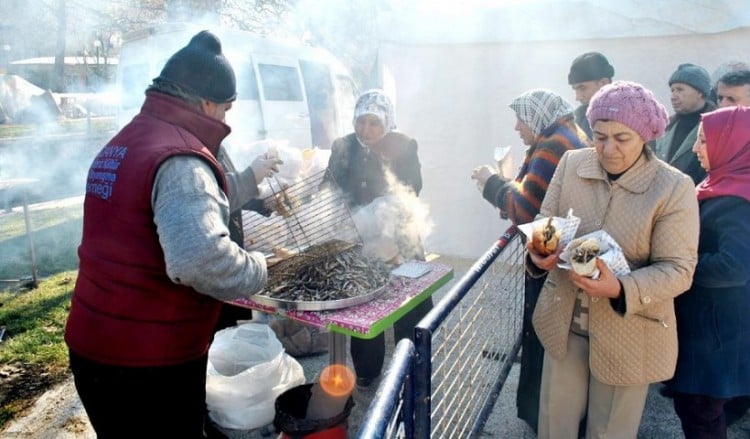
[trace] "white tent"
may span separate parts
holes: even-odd
[[[680,63],[689,62],[703,66],[711,73],[724,62],[734,60],[750,61],[748,46],[750,39],[750,4],[741,0],[589,0],[564,0],[448,1],[437,0],[429,2],[393,2],[389,12],[379,17],[379,72],[383,86],[396,99],[398,127],[418,140],[423,168],[424,188],[420,197],[428,204],[435,227],[425,241],[426,248],[439,253],[470,257],[479,256],[508,225],[480,195],[470,177],[473,168],[481,164],[491,164],[494,146],[515,145],[513,156],[517,165],[522,162],[523,148],[514,128],[515,116],[508,106],[514,97],[531,88],[547,88],[555,91],[575,105],[575,95],[566,80],[571,61],[582,52],[595,51],[603,52],[615,68],[615,78],[637,81],[651,89],[670,112],[668,78]]]
[[[5,114],[12,119],[22,110],[30,106],[32,102],[32,97],[42,95],[45,91],[19,76],[11,74],[0,74],[0,107],[4,110]]]

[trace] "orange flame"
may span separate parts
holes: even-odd
[[[345,365],[339,364],[333,364],[324,368],[321,374],[319,383],[324,392],[333,397],[337,397],[348,396],[353,390],[355,383],[355,376],[352,370]]]

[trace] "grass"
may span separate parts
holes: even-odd
[[[5,287],[0,293],[0,325],[5,329],[0,348],[0,430],[16,416],[28,408],[50,387],[63,381],[68,375],[67,348],[63,339],[64,328],[77,271],[78,261],[76,251],[81,236],[82,216],[82,206],[78,204],[30,210],[34,244],[38,270],[41,281],[36,289],[24,289],[19,282],[4,282]],[[11,213],[0,213],[0,279],[18,279],[31,273],[28,242],[23,212],[18,208]]]
[[[0,430],[17,415],[33,405],[37,398],[50,387],[63,381],[68,375],[67,348],[63,339],[65,322],[68,314],[76,271],[70,271],[57,274],[41,282],[38,288],[27,291],[0,291],[0,322],[5,330],[2,343],[0,343],[0,404]]]
[[[50,123],[33,125],[31,124],[18,125],[12,124],[0,124],[0,139],[5,138],[13,138],[31,136],[35,136],[41,134],[62,134],[108,132],[116,129],[116,122],[114,117],[99,117],[101,118],[84,119],[61,119]]]
[[[34,208],[29,211],[39,285],[34,289],[27,289],[32,271],[29,242],[23,210],[17,207],[11,212],[0,211],[0,330],[3,334],[0,343],[0,431],[14,418],[30,407],[49,388],[69,377],[67,349],[63,337],[78,266],[77,248],[80,242],[82,226],[82,204],[76,203],[71,205],[51,204],[46,208]],[[0,139],[15,139],[43,134],[104,134],[115,129],[115,118],[91,118],[93,119],[60,120],[50,124],[34,125],[0,125]],[[10,153],[0,148],[0,154]]]
[[[77,203],[73,205],[34,210],[29,211],[37,269],[40,276],[45,276],[67,270],[76,269],[78,265],[77,248],[81,238],[82,218],[82,205]],[[16,209],[11,213],[0,214],[0,279],[5,280],[19,279],[31,275],[31,264],[29,240],[26,231],[24,216],[21,209]]]

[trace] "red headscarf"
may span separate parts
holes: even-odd
[[[706,140],[706,152],[711,170],[707,171],[707,176],[696,188],[698,201],[721,196],[738,196],[750,201],[750,107],[743,107],[739,106],[719,109],[702,115],[703,132]]]

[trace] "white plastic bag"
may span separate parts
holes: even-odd
[[[285,353],[280,342],[271,328],[267,324],[247,323],[218,331],[209,350],[206,389],[206,401],[211,419],[220,426],[225,428],[246,430],[258,428],[271,423],[274,417],[274,404],[277,396],[291,388],[305,383],[303,368],[295,359]]]

